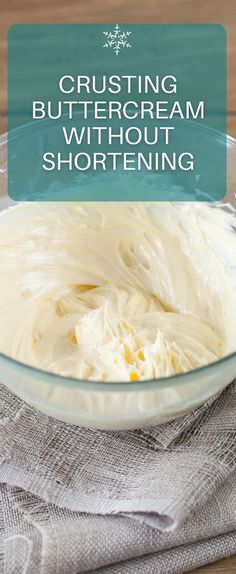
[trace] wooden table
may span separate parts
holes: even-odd
[[[0,133],[6,130],[6,65],[7,43],[7,29],[12,25],[18,23],[91,23],[146,23],[153,22],[160,23],[220,23],[224,25],[227,31],[228,41],[228,133],[236,138],[236,91],[235,87],[236,67],[236,0],[104,0],[100,2],[96,0],[49,0],[1,0],[0,19],[0,82]],[[191,574],[236,574],[236,556],[235,556],[196,570]]]
[[[138,23],[192,23],[222,23],[227,31],[228,39],[228,133],[236,138],[236,92],[235,88],[236,66],[236,5],[235,0],[100,0],[39,0],[1,0],[0,5],[0,75],[1,86],[0,97],[0,133],[6,130],[6,78],[7,30],[10,26],[16,23],[41,23],[45,22],[78,23],[100,22],[117,23],[127,22]]]

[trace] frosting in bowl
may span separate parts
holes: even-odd
[[[145,380],[189,371],[209,363],[236,349],[236,239],[234,214],[206,204],[189,203],[127,204],[98,203],[38,204],[22,204],[3,212],[0,219],[0,351],[25,363],[66,376],[103,381],[128,381]]]

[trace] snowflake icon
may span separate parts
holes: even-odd
[[[121,49],[124,48],[130,48],[132,47],[128,40],[132,32],[128,31],[122,31],[118,24],[117,24],[111,32],[103,32],[103,33],[106,37],[106,41],[104,45],[102,46],[105,48],[112,48],[117,56],[118,55],[119,55]]]

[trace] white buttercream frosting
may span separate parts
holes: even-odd
[[[1,213],[0,221],[0,351],[21,361],[46,370],[77,378],[110,381],[130,381],[151,379],[191,370],[214,361],[236,349],[236,249],[235,216],[221,209],[204,204],[172,204],[168,203],[148,204],[75,204],[25,204]]]

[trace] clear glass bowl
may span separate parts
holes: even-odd
[[[231,382],[236,377],[236,352],[209,365],[184,374],[169,377],[156,380],[127,383],[109,383],[85,381],[64,377],[36,369],[0,354],[0,379],[2,383],[28,403],[46,414],[76,425],[105,429],[131,429],[161,423],[182,415],[191,410],[196,408]],[[236,142],[233,138],[227,136],[227,195],[223,201],[236,207],[235,192],[236,175],[234,167],[235,162]],[[6,172],[7,160],[7,136],[3,135],[0,139],[0,210],[10,207],[13,203],[7,196],[7,176]],[[194,137],[201,139],[202,135],[209,140],[209,146],[224,146],[224,137],[214,130],[197,126],[194,130]],[[24,147],[24,139],[27,135],[27,130],[18,129],[13,136],[20,138]]]

